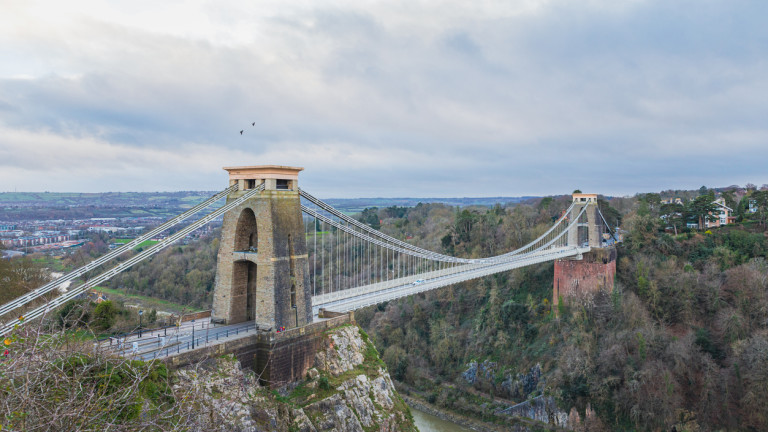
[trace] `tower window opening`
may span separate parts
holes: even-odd
[[[276,189],[279,190],[290,190],[290,180],[284,179],[277,179],[276,182]]]
[[[289,275],[294,278],[296,274],[295,270],[294,251],[292,239],[292,235],[290,234],[288,235],[289,251]]]
[[[246,181],[246,189],[254,189],[256,186],[256,180],[254,179],[249,179],[247,180]]]

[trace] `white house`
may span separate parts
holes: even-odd
[[[748,206],[746,210],[747,213],[753,214],[757,212],[758,208],[757,204],[757,200],[753,199],[749,199],[748,202]]]

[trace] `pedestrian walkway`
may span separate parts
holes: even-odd
[[[100,347],[121,356],[145,360],[168,357],[176,354],[217,344],[251,335],[256,331],[256,326],[253,322],[230,325],[218,325],[211,323],[208,318],[192,323],[185,323],[181,326],[145,331],[140,335],[135,333],[121,337],[111,338],[101,342]]]

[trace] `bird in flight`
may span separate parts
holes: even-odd
[[[242,135],[244,131],[245,130],[241,130],[240,133]]]
[[[254,123],[253,121],[252,126],[255,126],[255,122]]]

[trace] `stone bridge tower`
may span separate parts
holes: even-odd
[[[599,214],[597,194],[591,194],[573,193],[574,207],[571,214],[577,215],[586,207],[584,214],[578,222],[568,233],[568,246],[583,248],[590,247],[589,252],[584,253],[576,258],[570,258],[555,260],[554,268],[553,305],[557,306],[562,299],[566,304],[574,301],[581,303],[589,302],[596,293],[602,291],[613,292],[617,253],[613,243],[606,240],[607,228]]]
[[[600,232],[603,224],[598,215],[598,198],[597,194],[591,194],[576,193],[572,194],[574,206],[571,214],[577,215],[586,207],[584,214],[577,224],[568,232],[568,246],[574,246],[581,247],[587,244],[592,247],[601,247],[602,241]]]
[[[227,197],[228,201],[236,199],[246,191],[264,185],[264,191],[224,214],[216,275],[212,317],[214,321],[230,324],[253,321],[264,328],[293,327],[303,326],[312,322],[311,294],[309,289],[307,253],[298,186],[298,174],[304,168],[284,166],[265,165],[261,166],[225,167],[229,174],[229,184],[239,183],[239,188]]]

